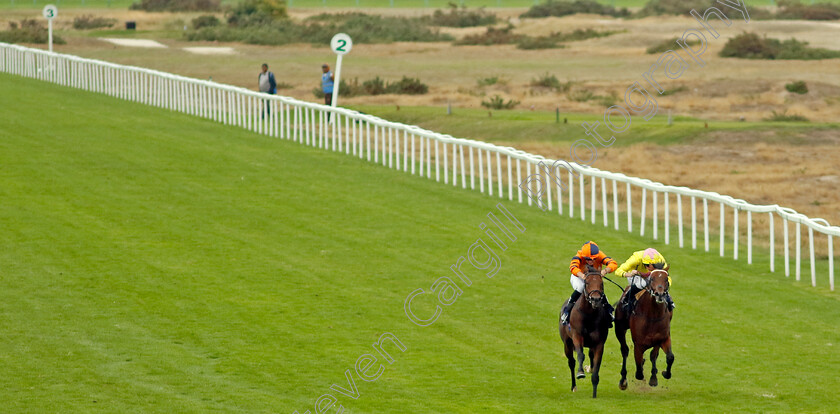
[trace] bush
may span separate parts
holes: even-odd
[[[805,5],[797,1],[780,1],[778,10],[775,17],[779,19],[808,20],[836,20],[840,19],[840,5],[824,3]]]
[[[646,54],[654,54],[663,53],[669,50],[674,50],[679,47],[676,42],[680,39],[678,37],[674,37],[650,47],[646,49]],[[687,44],[692,46],[700,44],[700,40],[690,40]]]
[[[558,38],[552,35],[548,36],[542,36],[536,37],[524,36],[519,39],[517,43],[517,48],[525,50],[563,48],[564,46],[559,44]]]
[[[775,110],[771,112],[771,116],[765,119],[766,121],[777,122],[810,122],[807,118],[801,115],[787,114],[787,109],[778,114]]]
[[[133,3],[129,8],[133,10],[141,10],[153,12],[168,11],[215,11],[219,10],[220,0],[141,0],[141,3]]]
[[[417,18],[372,16],[359,13],[350,13],[334,15],[323,14],[311,17],[300,23],[287,19],[273,20],[265,13],[228,13],[228,26],[204,27],[185,33],[185,37],[189,40],[222,41],[237,41],[253,44],[278,45],[296,43],[328,44],[333,35],[340,32],[346,33],[353,38],[354,43],[382,43],[398,41],[412,41],[419,42],[430,41],[453,40],[451,36],[430,30],[428,26]]]
[[[743,33],[730,39],[720,53],[720,57],[733,57],[751,59],[800,60],[809,60],[830,59],[840,57],[840,52],[821,48],[807,48],[808,43],[791,39],[783,41],[776,39],[761,37],[754,33]]]
[[[659,15],[688,15],[692,9],[696,10],[702,14],[706,9],[715,5],[716,0],[650,0],[645,5],[637,14],[637,17],[641,17]]]
[[[287,18],[288,16],[284,0],[243,0],[230,8],[226,14],[229,25],[235,27],[243,27],[269,24],[274,21]]]
[[[500,80],[498,76],[492,76],[494,77],[482,78],[478,79],[477,82],[478,86],[481,87],[489,86],[497,84]]]
[[[212,15],[202,15],[193,19],[191,22],[193,29],[199,29],[205,27],[214,27],[218,26],[222,23],[216,16]]]
[[[388,94],[404,94],[411,95],[424,94],[428,92],[428,86],[422,83],[419,79],[404,77],[400,80],[392,83],[387,83],[377,76],[360,84],[357,77],[351,82],[347,82],[343,79],[340,80],[339,93],[342,97],[349,97]],[[319,86],[313,89],[313,94],[318,98],[323,98],[324,94]]]
[[[6,31],[0,31],[0,42],[13,43],[29,43],[46,44],[49,40],[48,30],[41,20],[31,19],[23,19],[17,23],[15,22],[9,22],[10,29]],[[53,43],[58,44],[65,44],[66,42],[60,37],[54,34],[53,37]]]
[[[548,0],[547,2],[532,6],[527,12],[523,13],[520,17],[540,18],[553,16],[558,17],[580,13],[596,14],[605,15],[616,17],[627,17],[631,13],[625,8],[619,9],[609,6],[603,5],[595,1],[590,0],[562,1]]]
[[[552,89],[558,92],[568,92],[574,83],[575,82],[570,81],[564,82],[560,82],[556,76],[547,73],[536,78],[532,79],[529,85],[532,87],[547,88]]]
[[[807,94],[808,92],[807,84],[803,81],[794,81],[796,82],[789,83],[785,85],[785,89],[790,92],[800,94]]]
[[[510,25],[506,27],[500,28],[488,27],[484,34],[468,35],[453,43],[456,45],[483,45],[487,46],[494,45],[513,44],[518,43],[524,36],[512,33],[513,26]]]
[[[413,95],[424,94],[428,92],[428,86],[422,83],[419,79],[403,76],[401,80],[393,83],[389,83],[386,88],[386,93],[397,94],[404,94]]]
[[[475,10],[469,10],[465,7],[459,8],[455,3],[449,2],[449,12],[447,13],[437,9],[429,19],[430,24],[438,26],[455,27],[471,27],[495,24],[497,21],[497,15],[487,12],[482,8]]]
[[[489,109],[494,109],[498,110],[511,109],[518,105],[521,102],[510,99],[511,100],[505,101],[501,96],[497,94],[487,100],[482,100],[481,105]]]
[[[74,18],[73,23],[73,28],[79,30],[102,28],[106,27],[110,27],[117,23],[117,19],[111,18],[96,17],[92,15],[81,15]]]

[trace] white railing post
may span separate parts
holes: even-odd
[[[703,203],[704,225],[704,233],[705,251],[710,252],[709,221],[708,200],[705,198],[703,198]]]
[[[585,221],[585,197],[584,176],[583,171],[581,171],[579,177],[580,204],[581,221]]]
[[[683,240],[683,210],[681,200],[681,195],[677,192],[677,199],[678,221],[678,231],[679,247],[682,248],[684,247]]]
[[[828,249],[829,271],[829,279],[830,291],[834,291],[835,287],[834,270],[834,262],[833,243],[833,239],[831,235],[828,235]]]
[[[500,152],[496,152],[497,173],[498,193],[499,198],[503,198],[504,193],[503,192],[502,167],[501,169],[501,157]],[[549,192],[550,197],[550,186],[547,185],[547,189]],[[550,202],[549,205],[550,207]]]
[[[618,199],[617,184],[617,180],[613,179],[612,181],[613,203],[613,208],[614,212],[613,216],[614,224],[614,228],[617,232],[620,228],[619,217],[619,206]]]
[[[632,202],[631,185],[629,181],[626,183],[627,211],[627,228],[628,232],[632,232]]]
[[[808,224],[809,242],[809,249],[810,253],[809,253],[811,276],[811,283],[813,287],[816,287],[816,279],[815,258],[814,241],[813,228]]]
[[[597,205],[596,198],[596,181],[597,181],[595,176],[591,176],[590,179],[591,189],[590,193],[591,208],[591,212],[590,216],[592,225],[596,223],[596,203]]]
[[[795,236],[795,242],[796,244],[795,249],[796,253],[795,262],[795,277],[798,282],[801,278],[801,239],[800,220],[798,217],[795,228],[796,233]]]
[[[783,222],[783,228],[784,250],[784,256],[785,276],[788,277],[790,276],[789,249],[789,236],[788,221],[786,217],[782,216]]]
[[[736,260],[738,259],[739,241],[739,215],[738,210],[739,212],[738,206],[734,207],[733,231],[733,237],[734,241],[733,246],[734,246],[733,251],[733,259]]]
[[[603,223],[604,227],[608,227],[608,219],[607,196],[607,191],[606,180],[603,176],[601,179],[602,201],[602,209]]]
[[[642,187],[642,197],[641,206],[640,229],[640,236],[644,236],[645,231],[646,213],[647,192],[646,188]]]
[[[670,239],[669,235],[670,231],[669,220],[669,196],[668,198],[669,193],[663,191],[664,207],[663,215],[664,231],[664,240],[666,245],[669,244]]]
[[[772,212],[768,213],[769,223],[769,232],[770,238],[769,238],[770,270],[771,272],[775,272],[775,245],[774,247],[775,242],[774,223],[774,217]]]
[[[723,202],[720,202],[720,222],[719,251],[720,257],[724,257],[725,253],[725,206]]]
[[[747,209],[747,263],[752,265],[752,224],[751,211]]]
[[[492,167],[492,162],[491,153],[488,149],[487,152],[487,181],[488,195],[492,196],[493,194]]]

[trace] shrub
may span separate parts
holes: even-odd
[[[472,27],[494,24],[498,21],[496,15],[488,12],[481,8],[474,10],[469,10],[465,7],[459,8],[455,3],[449,2],[449,12],[447,13],[437,9],[429,19],[430,24],[438,26],[455,27]]]
[[[540,87],[549,88],[557,90],[561,89],[561,84],[557,77],[553,75],[547,73],[531,80],[530,86],[535,87]]]
[[[805,5],[797,1],[780,1],[778,10],[775,17],[779,19],[810,20],[836,20],[840,19],[840,5],[824,3]]]
[[[586,29],[577,29],[572,32],[563,34],[557,33],[553,33],[553,35],[557,36],[559,40],[563,42],[572,41],[577,41],[586,40],[592,38],[597,38],[610,36],[617,33],[620,33],[620,31],[599,31],[592,29],[588,28]]]
[[[112,18],[96,17],[92,15],[88,14],[89,15],[81,15],[74,18],[73,23],[73,28],[79,30],[102,28],[106,27],[110,27],[117,23],[117,19]]]
[[[219,10],[220,0],[142,0],[138,3],[133,3],[129,8],[133,10],[139,10],[159,12],[162,11],[215,11]]]
[[[226,14],[228,24],[235,27],[242,27],[269,24],[273,21],[283,19],[288,17],[284,0],[244,0],[231,7]]]
[[[754,33],[743,33],[730,39],[718,55],[722,57],[733,57],[751,59],[801,60],[815,60],[836,58],[840,57],[840,51],[807,47],[808,43],[792,39],[781,41],[776,39],[761,37]]]
[[[0,41],[8,43],[30,43],[47,44],[49,36],[48,30],[41,20],[31,19],[23,19],[17,23],[15,22],[9,22],[9,30],[5,31],[0,31]],[[66,43],[62,38],[54,34],[53,41],[56,44],[62,44]]]
[[[386,88],[386,93],[415,95],[428,93],[428,86],[422,83],[419,79],[403,76],[401,80],[393,83],[389,83]]]
[[[498,94],[492,97],[482,101],[481,105],[489,109],[494,109],[498,110],[511,109],[518,105],[521,102],[510,99],[506,101]]]
[[[766,121],[777,122],[810,122],[807,118],[801,115],[787,114],[787,109],[778,114],[775,110],[771,112],[771,116],[765,119]]]
[[[800,94],[807,94],[808,92],[807,84],[803,81],[794,81],[796,82],[789,83],[785,85],[785,89],[790,92]]]
[[[339,93],[342,97],[347,97],[388,94],[406,94],[411,95],[424,94],[428,92],[428,86],[424,84],[418,79],[405,77],[398,81],[387,83],[377,76],[360,84],[357,77],[351,82],[347,82],[343,79],[340,80]],[[313,94],[318,98],[323,98],[324,95],[320,87],[312,89]]]
[[[657,15],[688,15],[691,10],[694,9],[701,13],[710,7],[715,6],[716,0],[650,0],[645,5],[637,14],[637,17],[641,17]]]
[[[226,41],[237,41],[254,44],[277,45],[297,43],[327,44],[335,33],[344,32],[351,36],[355,43],[381,43],[399,41],[431,41],[452,40],[452,37],[432,30],[417,18],[372,16],[359,13],[350,13],[334,15],[323,14],[311,17],[300,23],[287,19],[275,19],[267,14],[259,12],[249,13],[229,13],[227,26],[204,27],[185,33],[187,40]]]
[[[193,19],[191,22],[193,29],[199,29],[205,27],[213,27],[218,26],[222,23],[216,16],[212,15],[202,15]]]
[[[573,101],[580,102],[587,102],[597,97],[591,91],[587,90],[577,90],[569,94],[569,98]]]
[[[525,50],[544,49],[559,48],[563,48],[564,46],[560,44],[558,38],[552,35],[542,36],[537,37],[523,36],[517,41],[517,48]]]
[[[646,54],[654,54],[663,53],[669,50],[674,50],[679,47],[676,42],[680,39],[678,37],[674,37],[657,44],[646,49]],[[700,40],[691,40],[686,43],[692,46],[700,44]]]
[[[477,83],[479,87],[490,86],[499,83],[499,77],[497,76],[492,76],[494,77],[483,78],[477,79]]]
[[[471,35],[467,36],[453,43],[456,45],[483,45],[487,46],[494,45],[511,44],[518,43],[524,36],[512,33],[513,26],[510,25],[506,27],[500,28],[488,27],[485,33],[481,34]]]
[[[523,13],[520,17],[540,18],[553,16],[558,17],[580,13],[596,14],[605,15],[616,17],[627,17],[631,13],[625,8],[619,9],[609,6],[603,5],[595,1],[590,0],[562,1],[548,0],[547,2],[532,6],[527,12]]]

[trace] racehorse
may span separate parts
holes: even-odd
[[[559,330],[564,345],[572,380],[571,391],[577,391],[576,379],[586,378],[583,367],[585,358],[583,348],[588,347],[591,367],[591,380],[593,387],[592,397],[596,398],[599,379],[599,371],[605,344],[612,321],[607,309],[602,276],[599,271],[587,264],[587,273],[584,280],[585,284],[583,293],[571,311],[567,326],[560,323]],[[575,353],[577,357],[578,369],[575,375]]]
[[[671,369],[674,359],[670,335],[670,324],[673,314],[669,309],[665,299],[670,287],[667,270],[656,269],[651,272],[647,280],[647,285],[641,294],[631,315],[627,315],[620,301],[616,306],[615,319],[615,333],[620,345],[623,359],[619,387],[622,391],[627,388],[626,367],[629,350],[625,338],[626,330],[630,329],[634,347],[636,368],[635,377],[639,380],[644,380],[643,366],[644,362],[644,353],[650,348],[651,371],[650,386],[658,386],[656,362],[660,348],[666,353],[667,369],[661,373],[665,379],[671,379]]]

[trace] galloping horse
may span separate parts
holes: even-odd
[[[615,334],[621,346],[621,351],[623,359],[619,388],[624,391],[627,387],[626,367],[629,350],[625,340],[625,333],[629,327],[634,346],[636,369],[635,377],[639,380],[644,380],[643,368],[645,352],[651,348],[650,357],[652,366],[649,386],[658,386],[656,362],[660,347],[666,354],[667,369],[661,373],[665,379],[671,379],[671,368],[674,361],[670,336],[670,324],[673,314],[669,309],[665,300],[670,285],[667,271],[658,269],[649,274],[647,287],[642,292],[631,315],[627,315],[620,302],[616,305]]]
[[[572,382],[571,391],[577,391],[576,378],[581,379],[585,377],[583,366],[585,358],[583,351],[584,346],[589,348],[589,355],[591,366],[591,380],[593,387],[593,399],[597,394],[597,386],[599,382],[599,371],[605,344],[612,321],[607,309],[603,281],[600,272],[587,264],[584,292],[572,309],[568,325],[560,324],[559,329],[571,373]],[[577,354],[578,370],[575,375],[575,353]]]

